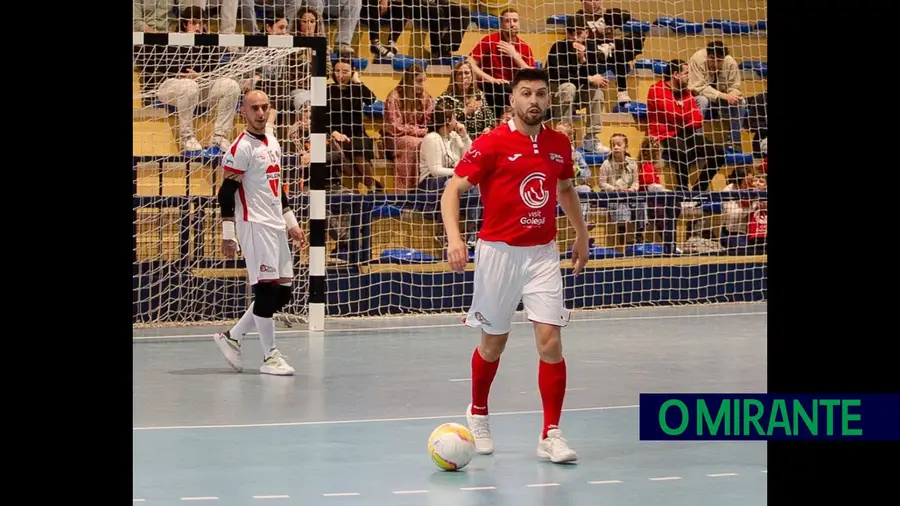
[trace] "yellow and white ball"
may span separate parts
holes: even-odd
[[[471,460],[475,453],[474,437],[465,426],[455,423],[444,423],[436,428],[430,435],[428,443],[428,451],[435,464],[441,469],[447,471],[454,471],[463,469]]]

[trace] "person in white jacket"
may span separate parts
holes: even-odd
[[[441,192],[446,183],[452,176],[456,165],[473,143],[463,123],[457,121],[456,116],[455,99],[445,97],[436,104],[428,130],[419,147],[419,182],[418,187],[420,191]],[[477,186],[473,186],[466,194],[461,210],[466,212],[467,243],[474,247],[477,223],[480,218],[480,209]]]

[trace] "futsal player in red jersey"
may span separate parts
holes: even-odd
[[[547,72],[539,69],[520,69],[513,79],[510,101],[515,117],[476,140],[457,165],[453,176],[446,186],[441,199],[442,218],[449,241],[448,260],[453,271],[463,271],[467,258],[467,249],[459,230],[460,195],[474,185],[478,185],[483,205],[483,222],[476,245],[473,302],[464,321],[467,326],[481,328],[481,341],[472,355],[472,400],[467,409],[467,419],[478,453],[491,454],[494,450],[488,414],[488,395],[512,326],[511,319],[521,299],[533,326],[539,358],[538,379],[543,408],[543,425],[536,456],[557,463],[574,462],[578,457],[562,437],[559,425],[566,385],[566,366],[561,347],[561,329],[569,322],[569,312],[564,305],[562,277],[556,239],[556,210],[559,203],[577,233],[572,259],[576,276],[586,263],[588,251],[588,233],[573,184],[574,167],[569,140],[566,135],[544,126],[541,120],[551,101]]]

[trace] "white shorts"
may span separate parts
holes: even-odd
[[[282,229],[277,229],[256,223],[244,221],[236,221],[236,232],[239,245],[245,261],[248,273],[249,283],[253,285],[259,282],[276,282],[281,278],[293,279],[293,259],[286,231]]]
[[[518,247],[499,242],[487,242],[479,239],[476,244],[473,301],[464,322],[469,327],[481,327],[485,333],[494,335],[508,333],[511,329],[511,320],[521,300],[530,321],[565,327],[569,321],[570,313],[564,306],[563,287],[559,256],[555,242],[545,245],[530,247]]]

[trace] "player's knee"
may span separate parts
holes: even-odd
[[[534,325],[537,349],[540,356],[541,360],[553,363],[558,362],[562,357],[561,330],[559,326],[541,323],[535,323]]]
[[[508,333],[498,335],[494,335],[482,332],[482,337],[479,349],[480,354],[486,361],[491,362],[498,360],[505,349],[508,338]]]
[[[278,304],[279,296],[278,286],[269,282],[260,282],[255,287],[255,298],[253,310],[253,315],[263,318],[271,318],[279,308]]]
[[[280,284],[276,286],[278,294],[277,302],[278,300],[278,310],[280,310],[292,301],[293,295],[292,287],[289,285],[284,285]]]

